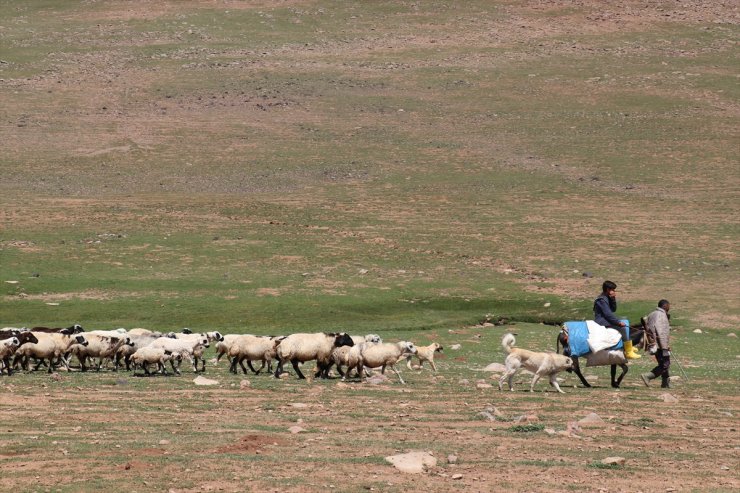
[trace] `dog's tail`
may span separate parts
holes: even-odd
[[[505,352],[510,353],[512,348],[514,345],[516,341],[514,335],[510,333],[508,333],[503,336],[502,341],[502,346],[505,351]]]

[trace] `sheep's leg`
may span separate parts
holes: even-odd
[[[300,371],[300,369],[298,365],[299,364],[298,360],[291,360],[291,363],[298,376],[299,379],[305,379],[305,378],[304,374]]]
[[[158,367],[159,373],[165,376],[167,376],[166,368],[165,364],[161,361],[158,361]]]
[[[231,363],[229,369],[230,372],[234,374],[237,374],[238,371],[236,367],[237,363],[237,358],[232,358]]]
[[[239,356],[238,361],[239,365],[242,369],[244,375],[247,375],[248,373],[247,369],[244,364],[244,357],[240,357]],[[248,359],[247,364],[250,368],[251,369],[252,368],[251,363]],[[234,360],[235,361],[238,359],[235,357]],[[252,371],[254,372],[253,368]],[[238,369],[237,372],[238,374]]]
[[[250,369],[254,374],[258,374],[260,372],[255,370],[250,359],[247,359],[247,364]],[[264,363],[263,365],[260,369],[260,370],[264,367]],[[245,369],[245,373],[246,375],[246,371]]]
[[[9,356],[5,356],[3,360],[5,367],[7,370],[8,376],[11,376],[12,374],[12,369],[10,364],[10,360]]]
[[[261,360],[261,367],[254,373],[257,375],[265,368],[266,364],[265,359]]]
[[[412,355],[407,355],[406,358],[406,365],[409,370],[413,370],[412,365],[411,367]]]
[[[172,368],[174,373],[178,375],[180,375],[179,367],[178,369],[177,367],[176,369],[174,360],[171,359],[170,362]]]
[[[144,361],[142,361],[141,365],[144,370],[146,376],[147,374],[147,376],[151,375],[151,374],[148,369],[148,362]]]
[[[396,369],[394,365],[390,365],[390,368],[395,372],[399,379],[401,383],[401,384],[405,384],[405,382],[402,378],[399,371]],[[386,367],[383,367],[383,371],[385,368]]]
[[[434,372],[436,373],[437,371],[437,369],[435,365],[433,360],[429,360],[430,365],[431,365]]]
[[[274,375],[275,378],[279,378],[281,373],[283,373],[283,361],[282,359],[278,359],[278,362]]]
[[[347,372],[347,373],[343,372],[340,363],[336,363],[337,370],[340,376],[341,376],[344,380],[349,370],[349,366]]]

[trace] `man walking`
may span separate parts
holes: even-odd
[[[663,299],[658,302],[658,307],[648,315],[646,323],[646,330],[650,331],[654,334],[658,347],[655,356],[658,364],[652,371],[641,375],[644,384],[648,387],[650,381],[660,376],[662,380],[661,388],[670,388],[669,380],[670,354],[670,327],[668,313],[670,309],[670,304],[668,300]]]
[[[642,357],[635,352],[631,341],[627,335],[627,331],[626,324],[620,320],[614,313],[617,309],[616,292],[617,285],[613,282],[608,280],[602,284],[602,292],[594,301],[593,312],[594,310],[594,321],[600,325],[617,330],[620,334],[624,347],[624,354],[627,359],[637,359]]]

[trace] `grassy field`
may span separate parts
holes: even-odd
[[[739,162],[738,10],[727,3],[491,1],[442,2],[236,1],[0,1],[0,325],[17,326],[82,324],[87,328],[139,327],[261,333],[333,330],[463,346],[443,356],[440,375],[403,371],[408,386],[278,381],[259,375],[245,391],[222,364],[207,373],[221,382],[217,388],[193,387],[192,377],[141,379],[125,374],[66,374],[58,381],[37,373],[0,378],[0,409],[12,417],[0,442],[0,489],[86,491],[107,487],[178,491],[268,489],[291,491],[404,491],[416,486],[435,491],[548,490],[728,491],[738,487],[737,430],[739,365],[738,327]],[[690,380],[676,384],[677,404],[664,404],[636,378],[651,362],[638,361],[618,393],[608,387],[608,369],[597,369],[599,389],[573,389],[574,377],[566,376],[567,400],[550,392],[508,394],[475,386],[488,362],[503,360],[499,337],[507,330],[518,332],[520,346],[552,350],[560,321],[587,318],[604,278],[619,283],[620,314],[635,321],[664,297],[672,301],[676,348]],[[408,449],[434,450],[440,459],[455,453],[461,462],[418,477],[397,476],[382,457]],[[530,412],[558,432],[592,409],[609,424],[572,441],[557,434],[511,432],[512,418]],[[591,464],[610,454],[629,458],[620,472]],[[503,411],[504,422],[485,422],[478,414],[490,404]],[[70,478],[77,464],[94,463],[96,474]],[[300,419],[308,432],[292,436],[286,429]],[[20,415],[21,409],[43,424],[41,430]]]

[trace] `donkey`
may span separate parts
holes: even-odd
[[[563,354],[572,358],[572,370],[566,370],[575,372],[585,387],[590,388],[593,386],[587,382],[580,369],[579,358],[571,355],[567,330],[563,327],[556,338],[556,353],[560,352],[561,344],[563,348]],[[611,386],[614,388],[619,388],[622,381],[628,370],[628,366],[624,358],[622,362],[610,361],[601,362],[592,366],[603,366],[610,365],[611,373]],[[644,328],[630,327],[630,338],[635,348],[642,343],[645,332]],[[616,374],[617,364],[621,368],[622,372],[617,378]]]

